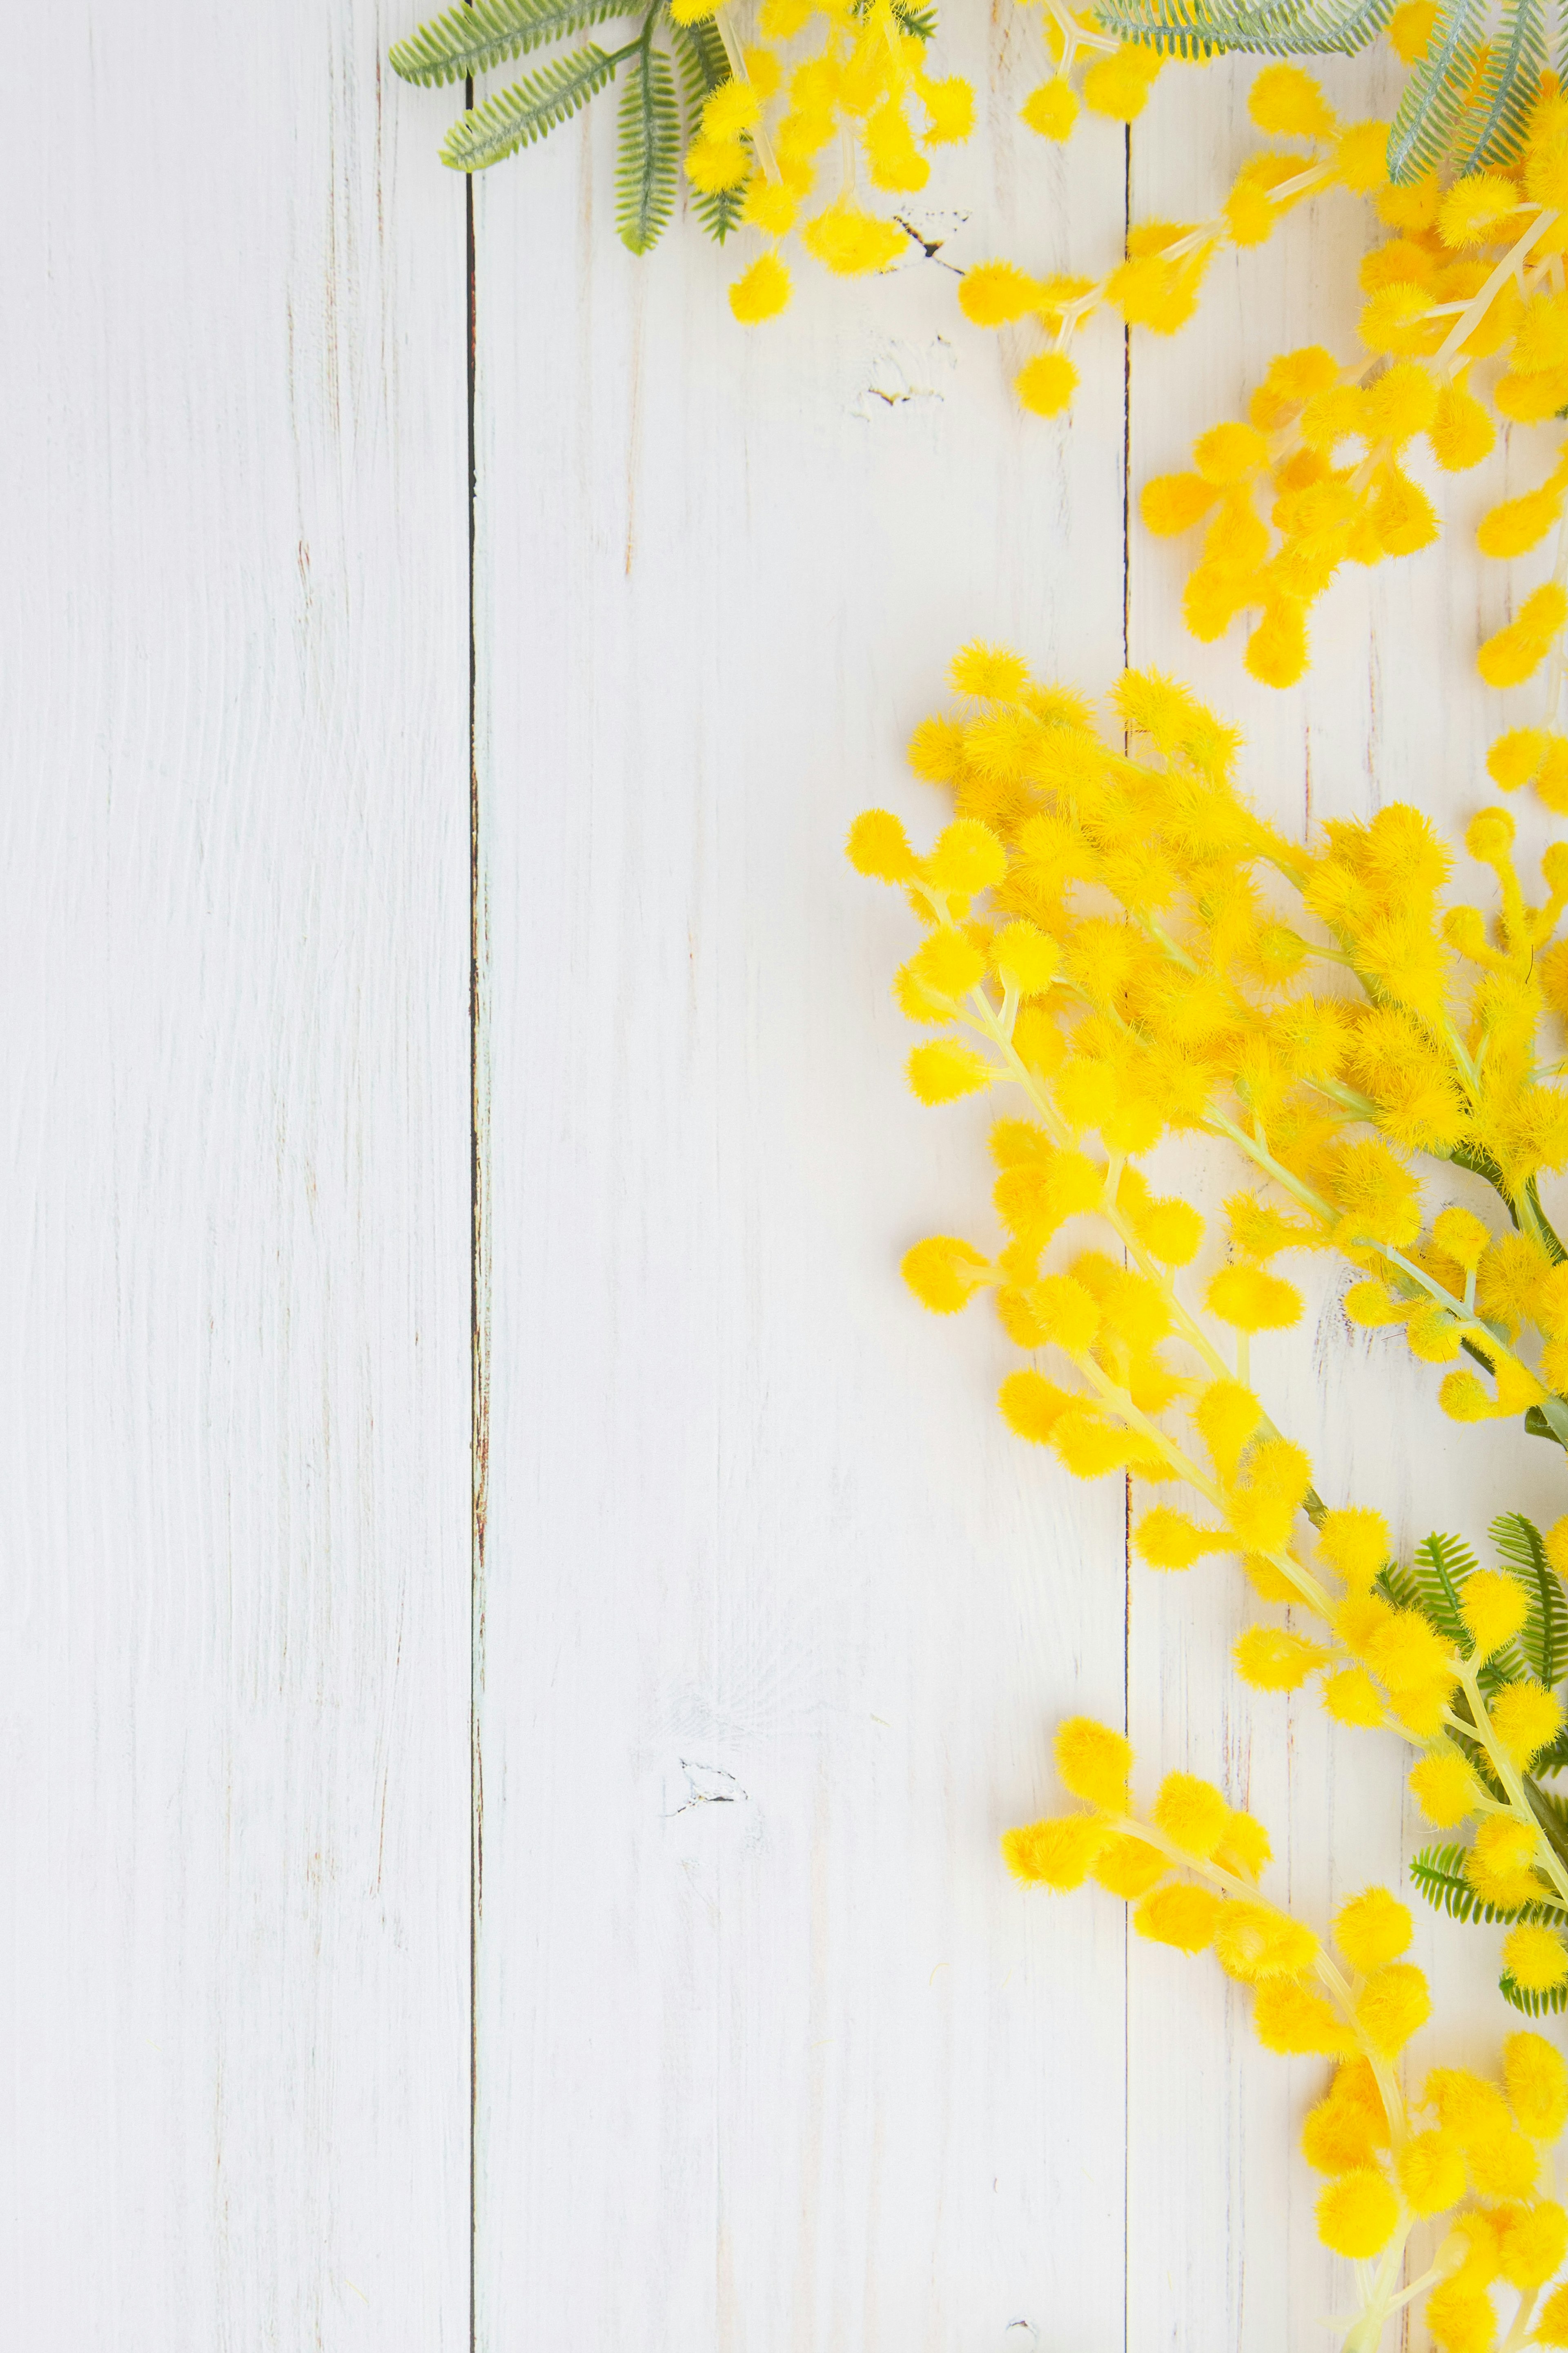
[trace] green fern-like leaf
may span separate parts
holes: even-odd
[[[892,14],[901,30],[910,33],[924,42],[929,42],[936,33],[938,18],[935,7],[911,6],[907,0],[891,0]],[[851,16],[862,22],[869,16],[874,0],[852,0]]]
[[[1521,1989],[1509,1972],[1505,1971],[1499,1978],[1499,1989],[1510,2005],[1528,2015],[1537,2017],[1551,2012],[1560,2012],[1568,2007],[1568,1985],[1560,1985],[1542,1990]]]
[[[1403,1609],[1418,1609],[1422,1608],[1422,1598],[1419,1585],[1412,1570],[1404,1564],[1391,1560],[1379,1571],[1374,1582],[1375,1588],[1394,1607]]]
[[[1494,1521],[1489,1533],[1499,1555],[1525,1586],[1530,1600],[1529,1614],[1517,1640],[1531,1670],[1548,1689],[1552,1688],[1568,1670],[1568,1596],[1546,1556],[1542,1537],[1533,1524],[1522,1514],[1508,1514]]]
[[[1437,167],[1450,150],[1488,29],[1487,0],[1438,0],[1437,16],[1423,58],[1413,67],[1390,132],[1387,166],[1393,181],[1411,182]]]
[[[1410,1866],[1412,1878],[1430,1905],[1460,1922],[1552,1921],[1560,1916],[1550,1905],[1531,1903],[1510,1911],[1481,1899],[1466,1875],[1464,1862],[1468,1849],[1461,1843],[1426,1848],[1414,1858]]]
[[[674,206],[680,132],[672,68],[668,54],[651,46],[651,21],[629,66],[619,98],[616,216],[618,236],[630,251],[639,255],[651,249],[668,224]]]
[[[429,87],[464,80],[566,35],[629,13],[633,0],[472,0],[472,5],[453,7],[393,46],[388,58],[395,71],[404,79]]]
[[[1453,162],[1462,171],[1512,161],[1523,147],[1530,112],[1539,92],[1540,78],[1548,67],[1549,52],[1544,0],[1507,0],[1499,28],[1490,44],[1482,90],[1472,128],[1468,123],[1454,152]]]
[[[1280,56],[1355,52],[1367,47],[1386,27],[1396,0],[1313,0],[1300,7],[1287,0],[1099,0],[1094,15],[1105,31],[1184,58],[1235,51]]]
[[[1422,1612],[1437,1631],[1468,1659],[1474,1647],[1460,1609],[1460,1590],[1479,1565],[1469,1548],[1458,1537],[1433,1532],[1418,1546],[1414,1556],[1413,1570]]]
[[[462,114],[448,133],[441,151],[441,161],[454,168],[470,173],[487,167],[525,145],[532,143],[563,123],[608,84],[618,60],[591,44],[528,75],[479,107]]]
[[[696,135],[706,98],[731,78],[723,43],[711,18],[689,26],[672,24],[671,30],[686,120],[685,133],[688,140]],[[744,187],[733,187],[714,193],[692,190],[690,206],[705,233],[721,244],[739,222],[744,201]]]

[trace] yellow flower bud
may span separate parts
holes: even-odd
[[[904,1257],[900,1269],[906,1282],[922,1304],[937,1314],[952,1314],[964,1307],[976,1289],[993,1278],[992,1263],[961,1239],[939,1235],[915,1245]]]
[[[1406,1962],[1393,1962],[1369,1976],[1355,2004],[1357,2022],[1372,2045],[1385,2057],[1394,2057],[1429,2018],[1432,2005],[1426,1978],[1419,1968]]]
[[[1187,1953],[1201,1951],[1210,1943],[1222,1906],[1221,1900],[1207,1890],[1183,1882],[1154,1889],[1140,1902],[1131,1918],[1135,1932],[1148,1939],[1172,1945]]]
[[[1568,2121],[1568,2063],[1553,2044],[1538,2033],[1523,2030],[1510,2036],[1504,2043],[1504,2083],[1510,2106],[1521,2130],[1538,2142],[1554,2142]]]
[[[1360,1971],[1374,1970],[1398,1958],[1408,1947],[1413,1931],[1411,1911],[1384,1887],[1373,1885],[1343,1905],[1335,1918],[1334,1937],[1339,1948],[1352,1967]]]
[[[1331,1654],[1323,1647],[1289,1630],[1258,1625],[1248,1629],[1235,1643],[1233,1655],[1242,1680],[1258,1689],[1290,1691],[1300,1688],[1310,1672],[1326,1662]]]
[[[1317,2218],[1320,2239],[1333,2252],[1358,2260],[1376,2255],[1386,2244],[1399,2221],[1399,2199],[1383,2174],[1369,2168],[1348,2173],[1329,2185],[1318,2200]]]
[[[1502,1955],[1504,1971],[1521,1989],[1534,1993],[1549,1991],[1568,1981],[1568,1951],[1559,1932],[1537,1924],[1524,1923],[1512,1928],[1503,1941]]]
[[[1462,2148],[1455,2137],[1439,2129],[1412,2136],[1399,2155],[1397,2168],[1402,2190],[1411,2210],[1419,2216],[1428,2217],[1447,2211],[1463,2198],[1468,2184]]]
[[[1225,1833],[1229,1810],[1222,1795],[1212,1784],[1190,1774],[1172,1773],[1162,1781],[1153,1810],[1153,1821],[1178,1847],[1202,1861],[1211,1857]]]
[[[931,1107],[950,1102],[993,1083],[998,1073],[993,1065],[977,1050],[956,1039],[940,1039],[913,1049],[906,1064],[910,1088],[920,1102]]]
[[[1481,1795],[1480,1787],[1466,1758],[1458,1751],[1446,1745],[1419,1761],[1410,1775],[1410,1788],[1426,1819],[1438,1828],[1455,1827],[1475,1810]]]
[[[1116,1814],[1127,1810],[1128,1785],[1133,1759],[1132,1747],[1122,1735],[1090,1718],[1080,1716],[1068,1719],[1058,1727],[1053,1749],[1058,1776],[1070,1793],[1085,1802]]]
[[[1488,1712],[1491,1727],[1510,1761],[1523,1769],[1543,1750],[1550,1746],[1563,1724],[1563,1707],[1555,1694],[1527,1679],[1502,1687],[1490,1700]]]
[[[1112,1835],[1102,1820],[1091,1814],[1074,1814],[1041,1820],[1030,1826],[1007,1831],[1002,1840],[1002,1851],[1009,1870],[1023,1882],[1044,1884],[1058,1892],[1070,1892],[1083,1883],[1091,1864]]]

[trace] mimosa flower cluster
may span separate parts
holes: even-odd
[[[904,1273],[926,1306],[950,1314],[989,1289],[1007,1335],[1034,1360],[1002,1383],[1001,1410],[1017,1434],[1052,1450],[1073,1474],[1184,1487],[1207,1514],[1161,1499],[1135,1508],[1133,1546],[1151,1568],[1184,1570],[1207,1553],[1238,1556],[1263,1601],[1307,1608],[1320,1631],[1261,1623],[1241,1640],[1237,1663],[1253,1683],[1293,1690],[1315,1676],[1323,1705],[1343,1723],[1392,1728],[1425,1750],[1413,1788],[1436,1827],[1475,1824],[1472,1843],[1425,1858],[1434,1900],[1517,1922],[1504,1956],[1505,1990],[1526,2007],[1561,2003],[1568,1984],[1568,1864],[1526,1779],[1568,1763],[1559,1683],[1568,1670],[1568,1518],[1542,1541],[1524,1521],[1499,1526],[1507,1566],[1494,1572],[1442,1546],[1400,1571],[1377,1513],[1324,1505],[1306,1454],[1272,1423],[1248,1378],[1251,1335],[1296,1324],[1303,1298],[1274,1262],[1293,1250],[1331,1250],[1352,1266],[1353,1312],[1403,1327],[1419,1359],[1471,1358],[1443,1379],[1441,1403],[1462,1422],[1524,1413],[1561,1440],[1568,1406],[1521,1352],[1525,1323],[1552,1328],[1562,1259],[1533,1188],[1539,1168],[1568,1158],[1563,1097],[1501,1034],[1492,984],[1522,990],[1532,1039],[1544,955],[1503,845],[1484,834],[1503,884],[1498,933],[1532,941],[1523,963],[1488,946],[1480,911],[1439,913],[1443,848],[1417,813],[1394,807],[1304,851],[1258,818],[1234,787],[1234,734],[1169,681],[1129,672],[1111,700],[1133,755],[1099,735],[1080,698],[1032,681],[1017,656],[977,645],[952,666],[964,709],[923,723],[910,746],[915,768],[952,790],[960,811],[922,857],[886,810],[857,818],[848,850],[859,871],[904,888],[924,935],[894,984],[902,1011],[933,1034],[910,1055],[910,1086],[931,1104],[1004,1082],[1022,1092],[1028,1115],[1001,1117],[991,1131],[999,1246],[937,1235],[909,1251]],[[1210,1135],[1252,1181],[1227,1202],[1228,1254],[1191,1304],[1177,1280],[1201,1250],[1205,1222],[1187,1201],[1154,1193],[1138,1162],[1172,1131]],[[1521,1231],[1449,1207],[1426,1226],[1412,1146],[1490,1175]],[[1264,892],[1267,879],[1295,893],[1300,921],[1285,922]],[[1315,966],[1359,996],[1307,986]]]
[[[1306,142],[1304,152],[1268,151],[1244,164],[1217,216],[1204,223],[1143,222],[1129,231],[1125,259],[1099,280],[1062,274],[1039,279],[1007,260],[982,264],[968,270],[959,287],[961,307],[973,323],[987,329],[1027,325],[1043,345],[1020,367],[1014,383],[1024,406],[1047,417],[1067,410],[1079,385],[1079,370],[1071,355],[1076,338],[1099,312],[1114,311],[1125,325],[1173,335],[1194,315],[1206,273],[1218,253],[1263,244],[1296,206],[1336,185],[1363,195],[1384,184],[1387,125],[1381,121],[1342,125],[1309,76],[1298,68],[1281,65],[1266,69],[1253,84],[1248,109],[1259,130]]]
[[[1201,556],[1187,583],[1184,617],[1194,637],[1217,638],[1240,614],[1252,615],[1246,656],[1248,670],[1269,686],[1294,684],[1308,664],[1307,612],[1345,563],[1370,565],[1429,545],[1440,528],[1433,503],[1405,469],[1412,444],[1424,438],[1438,467],[1454,473],[1474,467],[1492,450],[1498,422],[1547,424],[1568,405],[1568,300],[1562,257],[1568,243],[1568,102],[1546,77],[1517,164],[1465,177],[1445,189],[1435,173],[1410,186],[1381,185],[1376,206],[1394,234],[1363,262],[1362,356],[1346,364],[1315,344],[1279,355],[1252,398],[1247,418],[1215,427],[1194,445],[1193,472],[1158,477],[1142,491],[1142,515],[1157,534],[1205,526]],[[1480,552],[1498,560],[1523,556],[1558,532],[1552,573],[1479,652],[1481,675],[1499,690],[1521,685],[1549,659],[1568,617],[1568,542],[1561,533],[1568,472],[1558,451],[1537,488],[1491,509],[1479,530]],[[1530,754],[1504,755],[1502,783],[1537,776],[1558,807],[1568,807],[1568,742],[1557,731],[1562,661],[1550,679],[1546,728]]]
[[[797,225],[805,251],[837,275],[857,276],[885,269],[908,247],[909,233],[889,212],[867,203],[861,176],[877,194],[897,196],[919,192],[929,179],[931,148],[968,138],[973,121],[973,90],[961,77],[934,79],[926,70],[925,52],[931,24],[879,0],[762,0],[755,44],[743,49],[727,37],[732,76],[707,102],[700,133],[686,151],[685,171],[693,187],[708,195],[736,192],[740,224],[761,233],[768,244],[730,289],[736,319],[752,324],[776,314],[788,301],[792,281],[780,248]],[[704,0],[670,0],[677,24],[712,20],[724,30],[727,13]],[[837,153],[837,185],[829,200],[813,211],[824,151]],[[792,63],[786,55],[804,36],[817,44]]]
[[[1376,2353],[1391,2318],[1424,2298],[1426,2327],[1443,2353],[1494,2353],[1498,2347],[1568,2347],[1568,2285],[1550,2286],[1568,2253],[1568,2214],[1555,2194],[1554,2154],[1568,2120],[1568,2063],[1541,2034],[1520,2031],[1504,2041],[1499,2082],[1461,2067],[1431,2068],[1415,2097],[1401,2088],[1400,2058],[1432,2010],[1426,1976],[1405,1957],[1413,1936],[1410,1911],[1385,1887],[1373,1885],[1341,1905],[1329,1941],[1258,1893],[1271,1846],[1264,1826],[1197,1775],[1168,1774],[1146,1815],[1131,1799],[1131,1747],[1117,1730],[1082,1716],[1061,1725],[1055,1742],[1058,1777],[1081,1808],[1007,1833],[1003,1851],[1018,1878],[1062,1893],[1092,1879],[1131,1905],[1136,1933],[1185,1953],[1211,1952],[1228,1978],[1252,1989],[1254,2031],[1267,2051],[1331,2060],[1334,2073],[1301,2132],[1305,2159],[1326,2180],[1316,2205],[1321,2242],[1354,2263],[1359,2303],[1342,2339],[1345,2353]],[[1420,2277],[1400,2284],[1410,2235],[1422,2223],[1440,2232],[1435,2260]]]

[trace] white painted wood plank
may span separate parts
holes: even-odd
[[[897,1255],[921,1232],[988,1219],[979,1118],[920,1113],[901,1087],[906,1036],[886,994],[910,919],[840,860],[853,811],[887,798],[929,834],[940,811],[901,771],[900,742],[969,635],[1020,632],[1065,670],[1107,661],[1121,641],[1121,350],[1101,349],[1073,433],[1047,438],[1013,409],[995,343],[962,325],[944,255],[862,287],[800,274],[799,305],[774,328],[743,340],[723,300],[735,263],[683,232],[640,265],[611,241],[605,111],[478,189],[483,841],[490,945],[491,1413],[481,1744],[485,1798],[479,1975],[479,2343],[710,2348],[1121,2348],[1123,1921],[1110,1908],[1050,1915],[1006,1882],[995,1840],[1049,1788],[1048,1728],[1075,1696],[1121,1715],[1123,1667],[1121,1498],[1076,1488],[1006,1440],[992,1399],[1008,1353],[994,1325],[937,1326],[901,1291]],[[1005,75],[987,133],[928,193],[973,208],[950,254],[980,259],[1059,207],[1058,254],[1120,249],[1122,140],[1098,124],[1063,173],[1012,119],[1026,84]],[[952,11],[947,54],[984,79],[986,30]]]
[[[0,1537],[5,1713],[3,2009],[10,2044],[0,2135],[0,2334],[39,2353],[374,2347],[412,2353],[468,2344],[468,868],[463,195],[434,161],[428,128],[381,106],[387,17],[371,0],[233,9],[71,0],[13,26],[4,180],[8,277],[0,649],[6,723],[0,797],[6,1243],[0,1254]]]

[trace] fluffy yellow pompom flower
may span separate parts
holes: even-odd
[[[1083,1884],[1091,1864],[1114,1833],[1095,1815],[1077,1814],[1044,1820],[1030,1826],[1007,1831],[1002,1841],[1003,1854],[1010,1871],[1023,1882],[1047,1885],[1056,1892],[1071,1892]]]
[[[1136,1899],[1170,1871],[1168,1860],[1147,1841],[1127,1834],[1115,1837],[1096,1859],[1091,1868],[1093,1878],[1109,1892],[1129,1902]]]
[[[1194,1419],[1222,1478],[1233,1479],[1241,1453],[1263,1419],[1261,1403],[1250,1389],[1230,1378],[1220,1378],[1207,1385],[1194,1408]]]
[[[1439,2129],[1412,2136],[1400,2153],[1397,2165],[1400,2186],[1408,2205],[1415,2214],[1425,2217],[1446,2212],[1462,2199],[1468,2183],[1462,2148],[1455,2137]]]
[[[1263,617],[1248,637],[1244,659],[1247,670],[1262,684],[1282,690],[1300,682],[1310,659],[1304,603],[1297,596],[1275,596],[1266,605]]]
[[[1032,413],[1047,417],[1061,414],[1069,407],[1079,383],[1079,370],[1066,353],[1053,351],[1035,355],[1020,370],[1015,379],[1015,388],[1022,406]]]
[[[1357,2051],[1354,2032],[1342,2023],[1331,2004],[1296,1979],[1277,1977],[1260,1985],[1254,2006],[1254,2028],[1262,2047],[1284,2055],[1322,2055],[1348,2058]]]
[[[1016,1434],[1037,1444],[1048,1443],[1061,1419],[1070,1410],[1078,1409],[1082,1401],[1032,1370],[1021,1370],[1009,1375],[1001,1385],[997,1398],[1004,1419]]]
[[[1526,1767],[1554,1738],[1563,1723],[1563,1705],[1555,1694],[1528,1678],[1504,1687],[1492,1695],[1488,1711],[1491,1726],[1507,1757],[1518,1767]]]
[[[990,828],[975,819],[959,818],[943,828],[925,863],[927,877],[945,892],[973,896],[1001,882],[1007,871],[1007,855],[1003,844]]]
[[[1482,461],[1490,452],[1496,442],[1496,427],[1483,405],[1466,386],[1456,381],[1442,386],[1427,437],[1437,465],[1449,471],[1468,470]]]
[[[1115,1814],[1126,1811],[1129,1782],[1133,1760],[1132,1747],[1122,1735],[1089,1717],[1068,1718],[1058,1728],[1053,1747],[1058,1776],[1070,1793],[1083,1801]]]
[[[1229,1813],[1228,1805],[1217,1788],[1198,1777],[1173,1772],[1162,1781],[1153,1810],[1153,1822],[1183,1851],[1203,1861],[1212,1856],[1226,1833]]]
[[[1512,2207],[1500,2210],[1494,2217],[1494,2227],[1498,2228],[1502,2276],[1521,2291],[1539,2288],[1556,2272],[1568,2247],[1568,2215],[1556,2201],[1544,2200],[1530,2208]]]
[[[958,1040],[940,1039],[913,1049],[906,1067],[911,1090],[923,1104],[933,1106],[951,1102],[992,1083],[997,1075],[992,1064],[975,1050]]]
[[[1335,2098],[1331,2094],[1309,2112],[1302,2127],[1301,2148],[1307,2162],[1317,2171],[1336,2176],[1374,2165],[1377,2143],[1373,2122],[1358,2105]]]
[[[1433,2342],[1443,2348],[1443,2353],[1493,2353],[1498,2341],[1496,2308],[1488,2294],[1462,2274],[1438,2283],[1427,2299],[1425,2313],[1426,2329]]]
[[[1337,1570],[1348,1588],[1355,1591],[1367,1590],[1391,1556],[1391,1539],[1386,1521],[1380,1513],[1363,1506],[1346,1506],[1328,1512],[1318,1525],[1318,1546],[1321,1556]]]
[[[1248,99],[1248,111],[1258,129],[1275,135],[1325,140],[1332,137],[1339,124],[1318,83],[1303,69],[1285,64],[1265,68],[1255,79]]]
[[[1318,2200],[1317,2220],[1320,2238],[1333,2252],[1359,2261],[1377,2254],[1392,2236],[1399,2220],[1400,2205],[1396,2193],[1382,2173],[1369,2168],[1349,2172],[1329,2185]]]
[[[1181,1883],[1155,1889],[1140,1902],[1131,1918],[1137,1934],[1153,1941],[1169,1944],[1186,1953],[1199,1952],[1210,1943],[1223,1905],[1220,1899],[1205,1889]]]
[[[1321,1694],[1325,1711],[1335,1720],[1363,1728],[1377,1728],[1384,1723],[1386,1711],[1382,1695],[1363,1667],[1352,1667],[1325,1679]]]
[[[1480,1824],[1465,1862],[1466,1874],[1479,1894],[1502,1910],[1511,1910],[1535,1900],[1542,1890],[1533,1867],[1539,1836],[1530,1826],[1509,1815],[1493,1815]]]
[[[1520,193],[1513,181],[1498,173],[1482,173],[1457,180],[1441,201],[1437,227],[1445,244],[1458,250],[1488,240],[1501,221],[1519,209]]]
[[[1558,1932],[1537,1924],[1524,1923],[1514,1927],[1504,1939],[1502,1950],[1503,1969],[1521,1989],[1533,1992],[1550,1991],[1568,1981],[1568,1950]]]
[[[1554,2141],[1568,2123],[1568,2062],[1551,2042],[1534,2031],[1521,2031],[1510,2035],[1504,2043],[1504,2088],[1517,2125],[1531,2139],[1542,2142]]]
[[[1470,1766],[1458,1751],[1446,1746],[1422,1758],[1411,1771],[1409,1786],[1427,1820],[1436,1828],[1455,1827],[1475,1811],[1482,1792]]]
[[[1531,2141],[1523,2133],[1510,2129],[1472,2141],[1466,2153],[1473,2188],[1483,2197],[1502,2200],[1532,2197],[1539,2179],[1539,2157]]]
[[[1433,1240],[1438,1250],[1468,1271],[1474,1271],[1493,1239],[1490,1229],[1469,1211],[1457,1207],[1441,1211],[1433,1223]]]
[[[1530,594],[1515,619],[1483,643],[1477,660],[1483,679],[1494,688],[1502,689],[1524,683],[1545,659],[1552,643],[1568,617],[1568,595],[1554,583],[1547,583]]]
[[[1291,1282],[1254,1265],[1243,1263],[1220,1268],[1207,1287],[1206,1303],[1212,1314],[1232,1327],[1248,1333],[1287,1328],[1299,1321],[1304,1308],[1301,1294]]]
[[[1022,118],[1028,126],[1041,135],[1056,142],[1068,140],[1078,119],[1080,102],[1067,78],[1058,75],[1040,85],[1032,92],[1021,110]]]
[[[895,222],[859,208],[844,195],[805,225],[801,235],[807,250],[835,274],[849,276],[866,274],[888,269],[908,247],[908,234]]]
[[[1431,1999],[1424,1973],[1412,1964],[1395,1961],[1375,1970],[1368,1978],[1355,2006],[1356,2021],[1373,2046],[1385,2057],[1394,2057],[1431,2015]]]
[[[1321,1645],[1286,1630],[1255,1625],[1238,1638],[1232,1653],[1241,1678],[1255,1688],[1290,1691],[1300,1688],[1309,1674],[1327,1662],[1331,1653]]]
[[[1047,992],[1059,974],[1062,954],[1056,941],[1028,922],[1017,921],[1006,924],[991,944],[991,960],[1001,977],[1026,997]]]
[[[966,1305],[976,1289],[993,1277],[992,1263],[965,1241],[953,1237],[932,1237],[914,1246],[904,1257],[900,1268],[905,1282],[923,1305],[938,1314],[952,1314]]]
[[[733,317],[742,324],[759,323],[784,311],[791,296],[791,277],[787,267],[775,252],[759,255],[730,287],[728,298]]]
[[[854,820],[847,842],[847,855],[857,871],[866,877],[891,883],[906,883],[917,878],[919,865],[901,820],[889,811],[875,809],[865,811]]]
[[[1152,1506],[1141,1519],[1132,1537],[1135,1549],[1151,1568],[1172,1571],[1187,1569],[1206,1553],[1228,1548],[1233,1541],[1229,1530],[1203,1526],[1169,1506]]]
[[[1468,1577],[1461,1589],[1459,1604],[1461,1617],[1474,1643],[1477,1661],[1488,1660],[1511,1640],[1526,1620],[1529,1607],[1528,1597],[1518,1578],[1501,1571],[1479,1571]]]
[[[1041,295],[1040,282],[1008,262],[977,264],[965,272],[959,285],[959,304],[971,323],[983,328],[995,328],[1015,322],[1037,308]]]
[[[1411,1911],[1384,1887],[1373,1885],[1343,1905],[1334,1919],[1334,1939],[1343,1956],[1356,1970],[1372,1971],[1397,1959],[1408,1947],[1413,1931]]]
[[[974,638],[959,650],[949,666],[948,681],[954,691],[978,700],[1016,702],[1028,687],[1030,675],[1027,664],[1015,650]]]
[[[1312,1931],[1266,1904],[1234,1900],[1226,1905],[1214,1936],[1216,1957],[1228,1975],[1245,1983],[1259,1984],[1272,1978],[1299,1979],[1315,1964],[1321,1948]]]
[[[895,989],[903,1008],[918,1017],[952,1020],[957,1001],[973,990],[985,975],[986,958],[964,932],[943,926],[931,932],[900,972]]]

